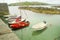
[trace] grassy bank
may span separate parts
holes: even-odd
[[[8,5],[11,6],[23,6],[34,5],[48,5],[48,3],[38,2],[29,2],[25,1],[27,2],[22,2],[12,3]]]
[[[35,8],[29,7],[22,7],[19,9],[24,9],[28,10],[39,13],[51,14],[60,14],[60,10],[51,8],[47,8],[39,7],[40,8],[36,7]]]
[[[60,6],[54,6],[52,7],[60,8]]]

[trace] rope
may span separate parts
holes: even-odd
[[[26,12],[25,13],[25,9],[24,11],[26,16],[28,19],[28,16]]]
[[[22,13],[20,9],[20,15],[21,17],[22,15],[21,12]]]
[[[28,19],[28,16],[26,11],[24,9],[23,12],[26,16],[25,20],[26,19]],[[21,17],[22,15],[21,12],[22,13],[20,9],[20,15]]]

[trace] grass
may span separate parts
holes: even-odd
[[[29,2],[25,1],[27,2],[22,2],[12,3],[8,5],[11,6],[23,6],[34,5],[48,5],[48,3],[38,2]]]
[[[51,8],[47,8],[39,7],[31,8],[33,7],[22,7],[19,9],[24,9],[28,10],[39,13],[50,14],[60,14],[60,10]]]
[[[52,7],[60,8],[60,6],[54,6]]]

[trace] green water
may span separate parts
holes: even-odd
[[[60,36],[60,15],[51,15],[45,14],[33,13],[35,12],[25,10],[26,14],[27,12],[28,19],[30,22],[30,26],[25,28],[14,31],[14,34],[15,32],[17,36],[22,40],[54,40],[58,37]],[[45,20],[47,23],[47,28],[43,30],[39,31],[33,31],[33,29],[31,28],[33,25],[41,22]],[[22,12],[24,11],[23,9]],[[60,40],[59,38],[58,40]]]
[[[60,15],[50,15],[38,14],[31,14],[32,16],[31,17],[33,18],[29,18],[30,20],[30,26],[23,29],[20,29],[16,31],[15,32],[20,39],[23,40],[53,40],[57,37],[60,36]],[[31,27],[35,24],[43,21],[44,20],[46,20],[48,25],[47,24],[47,28],[41,32],[42,31],[36,31],[35,33]]]

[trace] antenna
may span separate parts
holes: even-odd
[[[27,12],[24,10],[24,12],[26,16],[27,19],[28,17]]]
[[[21,16],[22,16],[21,12],[22,13],[20,8],[20,17]]]
[[[19,5],[20,15],[21,16],[23,15],[21,14],[22,12],[20,8],[20,7]],[[18,1],[20,2],[21,0]]]

